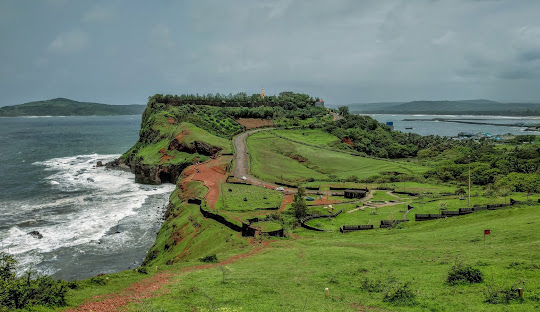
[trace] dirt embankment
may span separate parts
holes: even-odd
[[[271,127],[274,125],[273,120],[269,119],[249,118],[241,118],[236,120],[238,123],[244,126],[249,130],[249,129],[265,127]]]
[[[196,181],[201,181],[208,189],[208,193],[204,197],[211,209],[213,209],[218,200],[220,192],[219,185],[225,181],[227,177],[227,173],[225,169],[227,162],[223,157],[218,157],[207,162],[200,164],[195,165],[192,167],[195,172],[188,179]],[[188,175],[193,171],[188,171]]]

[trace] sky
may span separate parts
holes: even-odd
[[[370,1],[348,0],[214,0],[182,1],[102,0],[86,1],[52,0],[0,1],[0,106],[59,97],[111,104],[144,104],[152,94],[258,93],[264,87],[267,95],[287,91],[306,93],[335,105],[395,101],[431,100],[486,99],[508,102],[540,102],[540,0],[452,0]]]

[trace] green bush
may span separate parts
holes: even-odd
[[[491,283],[486,286],[485,295],[485,302],[492,304],[507,304],[513,301],[522,301],[521,297],[519,297],[518,288],[522,287],[525,284],[522,282],[518,282],[513,285],[509,287],[505,287],[497,286]]]
[[[380,280],[372,280],[366,277],[360,281],[360,285],[359,288],[364,291],[371,292],[382,292],[384,288],[384,283]]]
[[[208,255],[199,259],[199,261],[204,262],[208,262],[213,263],[218,262],[217,255],[215,254],[210,254],[212,255]]]
[[[15,268],[17,261],[10,255],[4,252],[0,252],[0,306],[9,309],[19,309],[35,305],[56,306],[65,306],[66,302],[65,298],[68,290],[68,284],[60,280],[55,280],[49,276],[41,276],[32,271],[28,271],[18,278],[15,273]]]
[[[483,273],[478,269],[471,266],[465,265],[458,261],[451,267],[449,273],[448,271],[447,283],[451,285],[469,284],[476,283],[481,283],[483,280]]]
[[[137,270],[135,271],[141,274],[148,274],[148,270],[147,267],[142,266],[140,267],[134,270]]]
[[[400,283],[398,282],[388,289],[387,290],[384,296],[383,301],[399,305],[414,305],[416,296],[415,292],[410,288],[410,282]]]
[[[101,277],[97,276],[99,277],[93,277],[89,279],[90,283],[93,284],[102,286],[106,284],[106,282],[105,278]]]

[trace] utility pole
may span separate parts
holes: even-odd
[[[471,186],[471,181],[470,164],[470,154],[468,157],[468,205],[470,208],[470,202]]]

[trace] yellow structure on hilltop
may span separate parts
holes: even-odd
[[[265,93],[264,88],[262,88],[261,93],[261,98],[265,98]]]

